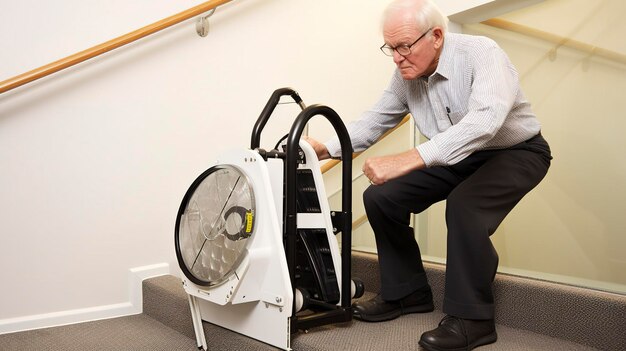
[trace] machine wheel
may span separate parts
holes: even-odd
[[[210,168],[197,178],[184,196],[176,221],[175,235],[176,255],[182,271],[189,280],[198,285],[205,286],[214,286],[226,281],[235,271],[243,259],[250,238],[254,231],[256,204],[252,185],[244,172],[235,166],[227,165],[218,165]]]
[[[296,288],[295,295],[295,306],[296,312],[306,309],[309,307],[310,299],[310,295],[308,291],[304,289]]]
[[[363,282],[360,278],[353,278],[351,282],[351,292],[352,298],[357,298],[362,297],[365,291],[365,286]]]

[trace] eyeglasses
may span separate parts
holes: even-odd
[[[413,46],[429,32],[432,28],[432,27],[426,31],[410,45],[404,44],[400,45],[396,47],[392,47],[387,44],[381,45],[380,49],[385,55],[389,56],[393,56],[394,51],[398,52],[398,54],[402,56],[406,56],[410,54],[411,52],[411,47]]]

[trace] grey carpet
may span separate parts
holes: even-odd
[[[326,351],[337,350],[355,351],[368,350],[408,350],[422,350],[417,343],[422,332],[433,329],[444,315],[440,311],[426,314],[403,316],[395,320],[382,323],[367,323],[357,321],[342,327],[322,328],[310,331],[306,334],[297,334],[292,343],[294,350]],[[529,332],[498,325],[497,329],[499,337],[497,343],[479,348],[480,351],[501,350],[514,351],[541,350],[570,351],[597,350],[593,348]]]
[[[174,330],[146,315],[131,316],[79,324],[8,334],[0,336],[0,350],[5,350],[94,351],[124,350],[141,351],[191,351],[196,350],[195,340]],[[368,323],[357,321],[335,326],[328,326],[312,329],[307,333],[301,332],[293,335],[292,346],[293,350],[310,351],[332,351],[341,350],[350,351],[375,350],[379,351],[420,350],[417,341],[421,333],[434,327],[442,317],[442,313],[436,311],[432,313],[407,315],[392,321],[381,323]],[[498,330],[499,339],[497,343],[481,347],[480,351],[501,350],[513,351],[532,350],[575,351],[596,350],[592,348],[534,333],[499,325]],[[221,328],[205,323],[205,329],[210,350],[225,350],[248,351],[277,350],[272,347]]]
[[[306,333],[299,333],[294,336],[292,343],[293,350],[322,351],[333,351],[337,350],[354,351],[372,350],[381,351],[403,350],[410,351],[424,350],[418,346],[418,341],[421,334],[436,327],[444,314],[437,310],[431,313],[406,315],[394,320],[380,323],[370,323],[359,321],[336,326],[329,326],[313,329]],[[497,325],[498,339],[497,343],[481,347],[477,350],[491,351],[500,350],[514,351],[541,350],[570,351],[597,350],[590,347],[523,330]],[[369,293],[362,298],[369,298],[374,295]]]
[[[577,287],[503,274],[497,274],[494,284],[494,293],[496,300],[496,322],[501,330],[503,325],[518,330],[525,330],[605,350],[626,350],[626,296]],[[353,252],[353,274],[364,279],[367,289],[373,291],[379,291],[379,281],[377,256],[369,253]],[[435,308],[441,310],[444,292],[445,278],[445,265],[432,263],[424,263],[429,282],[433,290]]]
[[[195,340],[179,333],[159,322],[147,316],[142,314],[131,316],[43,329],[0,335],[0,351],[33,351],[38,350],[61,351],[161,351],[189,351],[196,350]]]
[[[515,351],[520,350],[594,350],[589,344],[604,350],[626,350],[625,315],[626,297],[508,276],[498,276],[495,286],[498,302],[497,329],[499,337],[497,343],[478,348],[482,351],[497,350]],[[144,281],[144,314],[32,331],[0,335],[0,351],[9,350],[91,351],[108,350],[197,350],[187,299],[179,278],[171,276],[162,276]],[[416,343],[421,333],[434,328],[443,316],[440,309],[445,270],[440,266],[428,264],[426,268],[435,296],[436,311],[431,313],[406,315],[392,321],[380,323],[353,322],[316,328],[292,335],[292,348],[297,351],[364,350],[421,350]],[[210,350],[264,351],[276,349],[270,346],[212,324],[203,323]],[[353,266],[355,275],[365,279],[367,289],[378,290],[377,262],[374,255],[356,255]],[[374,296],[369,291],[364,298]]]
[[[496,304],[498,311],[497,322],[516,328],[528,330],[573,341],[578,343],[591,345],[608,350],[626,350],[626,296],[557,284],[508,276],[501,276],[497,279],[494,289],[497,297]]]
[[[147,350],[196,350],[194,336],[190,321],[181,317],[190,317],[179,280],[171,275],[149,280],[145,295],[147,300],[146,307],[148,312],[154,309],[159,311],[156,317],[167,317],[161,322],[145,314],[45,329],[0,335],[0,350],[47,350],[54,351]],[[443,315],[439,310],[431,313],[406,315],[392,321],[381,323],[369,323],[358,321],[337,325],[314,328],[305,333],[301,332],[292,336],[292,349],[301,351],[370,350],[382,351],[389,350],[420,350],[417,341],[421,333],[435,327]],[[555,350],[572,351],[595,350],[589,347],[531,332],[498,325],[498,343],[479,348],[484,351],[495,350]],[[244,351],[275,350],[275,348],[211,324],[204,323],[205,331],[210,350],[231,350]],[[182,333],[173,328],[180,329],[181,322],[187,329]],[[369,293],[363,298],[368,298],[374,295]]]

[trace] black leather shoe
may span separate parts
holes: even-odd
[[[358,319],[370,322],[377,322],[391,320],[405,314],[430,312],[434,310],[434,306],[432,298],[432,293],[430,287],[426,287],[415,292],[399,300],[391,301],[387,301],[383,300],[380,294],[368,301],[358,301],[353,304],[353,316]]]
[[[479,346],[494,343],[497,339],[494,320],[473,320],[463,319],[447,315],[442,320],[437,328],[422,334],[419,344],[425,349],[431,351],[452,351],[471,350]]]

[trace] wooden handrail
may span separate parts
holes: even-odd
[[[406,115],[396,126],[389,130],[384,133],[376,142],[378,142],[386,137],[391,133],[409,121],[411,117],[410,115]],[[322,173],[325,173],[334,167],[342,161],[340,160],[336,160],[334,159],[327,162],[320,167]],[[353,159],[360,155],[363,152],[358,152],[353,154]]]
[[[101,44],[43,66],[11,78],[0,82],[0,94],[67,68],[115,49],[138,40],[142,38],[211,10],[221,5],[231,1],[232,0],[211,0],[184,11],[149,25]]]
[[[569,38],[561,36],[519,24],[496,18],[494,18],[481,22],[481,23],[489,26],[514,32],[540,39],[556,44],[556,48],[563,46],[571,48],[597,56],[601,57],[621,63],[626,65],[626,55],[603,48]]]

